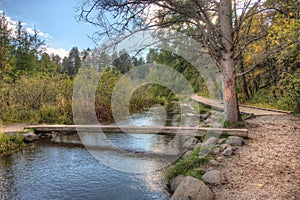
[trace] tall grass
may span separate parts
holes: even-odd
[[[24,142],[23,141],[23,136],[18,135],[6,134],[2,132],[2,124],[0,120],[0,157],[6,156],[9,155],[13,152],[21,149],[25,147],[26,146]]]

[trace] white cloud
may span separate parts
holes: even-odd
[[[50,55],[53,54],[58,55],[62,58],[64,58],[66,56],[68,56],[69,52],[66,50],[62,48],[55,49],[55,48],[50,47],[46,47],[44,51]],[[14,20],[9,16],[5,15],[6,18],[8,23],[8,29],[10,29],[14,35],[14,33],[18,24],[18,21]],[[22,26],[25,28],[28,33],[32,35],[35,34],[35,27],[33,26],[28,26],[26,22],[21,22]],[[45,33],[37,29],[38,36],[39,36],[44,39],[52,39],[53,37],[47,33]],[[1,16],[4,12],[4,11],[0,9],[0,14]]]
[[[43,38],[48,39],[50,38],[51,40],[53,37],[47,33],[44,33],[39,30],[37,30],[38,37],[39,36]],[[27,27],[29,28],[26,28],[26,30],[28,33],[33,35],[34,33],[35,35],[35,29],[31,27]]]
[[[8,28],[12,31],[14,32],[16,30],[18,23],[18,21],[14,20],[9,16],[5,15],[6,18],[8,23]],[[23,22],[21,23],[24,28],[25,28],[28,33],[33,35],[34,33],[35,35],[35,28],[34,26],[30,26],[25,22]],[[37,29],[38,36],[39,36],[45,39],[52,39],[53,37],[47,33],[45,33]],[[0,10],[0,15],[1,15],[5,12],[2,10]]]
[[[56,48],[47,47],[45,50],[45,52],[50,55],[52,55],[50,54],[58,55],[62,58],[67,57],[69,54],[70,53],[66,50],[62,48],[54,49]]]

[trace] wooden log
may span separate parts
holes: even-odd
[[[221,134],[226,134],[234,136],[239,136],[244,138],[248,138],[248,129],[235,129],[221,128],[199,127],[172,127],[166,126],[162,127],[150,126],[121,126],[99,125],[34,125],[32,126],[26,126],[25,129],[34,129],[36,133],[51,132],[67,133],[86,132],[92,132],[115,133],[120,133],[124,132],[132,134],[157,134],[173,135],[198,136],[202,136],[209,132],[213,132]]]

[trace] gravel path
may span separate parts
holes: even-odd
[[[225,174],[228,182],[223,185],[212,188],[216,195],[216,199],[245,200],[264,199],[281,200],[300,199],[300,118],[292,115],[278,115],[276,116],[262,116],[247,120],[249,128],[249,134],[250,138],[245,146],[239,148],[232,157],[225,159],[220,168]]]

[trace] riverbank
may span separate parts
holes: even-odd
[[[279,116],[259,116],[246,120],[246,124],[249,131],[249,138],[243,141],[247,144],[240,146],[234,146],[232,149],[232,154],[224,156],[225,151],[216,151],[220,147],[214,147],[213,152],[215,160],[200,168],[204,169],[201,179],[205,181],[214,195],[210,194],[208,199],[226,200],[237,199],[241,200],[270,199],[298,199],[300,192],[299,188],[300,180],[300,117],[288,114]],[[176,180],[172,181],[176,186],[175,194],[179,194],[178,188],[183,188],[181,182],[192,182],[179,176]],[[201,184],[196,182],[183,191],[179,192],[182,197],[189,196],[196,186]],[[210,180],[205,174],[210,173]]]
[[[215,194],[217,199],[223,200],[228,199],[298,199],[300,195],[299,187],[300,183],[300,117],[292,115],[283,115],[279,116],[262,116],[246,120],[249,130],[249,138],[247,144],[237,150],[233,156],[223,161],[219,168],[225,175],[227,180],[225,184],[211,188]]]

